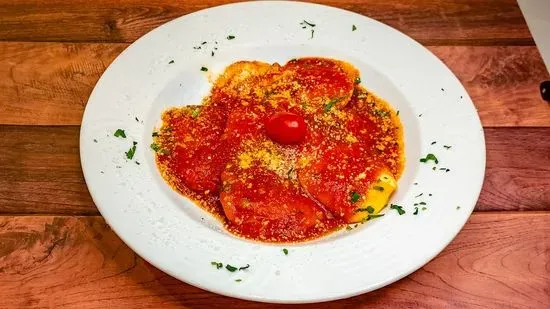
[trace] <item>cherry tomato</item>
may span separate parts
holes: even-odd
[[[266,130],[268,137],[272,139],[272,140],[281,144],[296,144],[302,142],[305,138],[307,131],[307,126],[302,116],[288,112],[278,112],[269,118],[266,124]]]

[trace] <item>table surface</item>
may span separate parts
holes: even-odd
[[[231,1],[223,0],[95,0],[18,0],[0,0],[0,191],[0,308],[209,308],[214,305],[230,308],[277,307],[219,296],[185,284],[161,272],[140,258],[119,239],[101,217],[88,192],[80,166],[78,142],[82,113],[92,88],[109,63],[132,42],[155,27],[181,15]],[[448,65],[468,90],[479,112],[485,131],[487,147],[487,170],[482,192],[473,215],[454,241],[438,256],[413,274],[385,288],[349,299],[324,304],[327,308],[342,306],[404,308],[416,307],[491,308],[550,308],[550,105],[541,99],[538,89],[541,81],[550,79],[515,0],[417,0],[413,1],[355,0],[322,0],[317,2],[351,10],[379,20],[402,31],[425,45]]]

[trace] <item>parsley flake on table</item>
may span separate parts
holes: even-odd
[[[240,282],[243,280],[241,279],[235,279],[235,282]]]
[[[208,70],[208,68],[207,68],[203,66],[203,68],[202,66],[200,70],[204,72],[207,72]]]
[[[126,135],[124,130],[122,129],[117,129],[114,134],[115,137],[119,137],[126,138]]]
[[[233,266],[229,264],[227,264],[226,267],[227,270],[231,272],[234,272],[238,270],[238,268]]]
[[[127,159],[133,159],[133,158],[135,154],[137,142],[136,143],[134,140],[133,145],[127,152],[125,152]]]
[[[288,255],[288,249],[284,248],[282,250],[285,255]]]
[[[451,148],[452,146],[447,145],[443,145],[443,147],[447,149],[447,150]]]
[[[356,25],[352,25],[352,31],[356,31],[357,29]]]
[[[436,165],[439,162],[437,158],[434,154],[430,153],[428,154],[427,154],[425,158],[421,158],[419,162],[426,163],[429,161],[434,161]]]
[[[176,62],[174,60],[170,60],[168,63],[168,64],[172,64]]]
[[[418,207],[415,207],[415,212],[414,210],[413,215],[417,215],[419,210]]]
[[[223,263],[219,262],[212,261],[211,264],[212,265],[216,267],[217,269],[221,269],[223,267]]]
[[[235,36],[233,35],[228,35],[227,38],[227,40],[231,40],[235,39]]]
[[[403,208],[403,207],[396,204],[392,204],[391,203],[390,208],[393,209],[397,210],[398,214],[401,215],[405,214],[406,212]]]

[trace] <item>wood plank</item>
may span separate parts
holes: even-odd
[[[27,217],[0,217],[0,296],[3,308],[166,308],[211,308],[213,303],[222,308],[276,308],[280,306],[238,300],[213,294],[188,285],[168,276],[141,259],[119,239],[100,217]],[[454,241],[438,256],[415,273],[385,288],[349,299],[326,303],[327,308],[340,308],[344,306],[398,308],[548,308],[550,304],[548,293],[550,278],[548,266],[550,262],[550,212],[509,213],[475,213]],[[306,305],[301,308],[318,308],[318,305]]]
[[[0,110],[0,123],[19,124],[80,124],[83,112],[89,96],[96,83],[107,67],[121,51],[125,48],[128,44],[83,44],[31,43],[9,43],[1,42],[0,47]]]
[[[179,1],[165,0],[121,0],[117,1],[97,0],[92,2],[83,0],[58,0],[54,1],[34,0],[22,0],[15,2],[7,0],[0,0],[0,40],[23,41],[48,41],[81,42],[85,41],[106,42],[132,42],[159,25],[180,16],[213,6],[235,2],[235,0],[212,0],[208,1],[196,0]],[[433,45],[465,44],[469,45],[482,44],[508,45],[513,44],[534,44],[523,17],[515,0],[472,0],[450,1],[427,0],[405,1],[395,3],[379,0],[315,0],[314,2],[342,8],[365,15],[383,22],[404,32],[424,44]]]
[[[447,65],[460,80],[470,95],[477,109],[484,127],[491,126],[550,126],[550,105],[541,98],[539,87],[541,82],[550,79],[549,74],[536,48],[523,46],[511,47],[439,47],[428,47],[436,55]]]
[[[79,127],[41,127],[19,126],[0,126],[0,145],[4,146],[0,154],[0,214],[98,214],[88,192],[82,175],[79,157],[78,139]],[[487,161],[486,178],[476,210],[481,211],[508,210],[550,210],[550,165],[544,162],[550,162],[550,128],[486,128]]]
[[[78,43],[40,43],[0,42],[0,52],[3,56],[0,60],[0,124],[65,125],[76,125],[80,124],[84,107],[95,84],[105,69],[128,44]],[[470,94],[479,111],[484,126],[550,126],[550,110],[547,103],[541,99],[538,88],[541,81],[550,79],[538,52],[534,46],[508,46],[504,47],[470,46],[432,46],[427,47],[443,60],[460,79]]]

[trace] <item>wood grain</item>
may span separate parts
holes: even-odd
[[[77,43],[28,43],[0,42],[0,91],[0,124],[57,125],[79,125],[86,102],[95,84],[105,69],[128,44]],[[532,46],[489,47],[485,46],[430,46],[429,49],[442,59],[460,79],[470,94],[479,112],[484,126],[550,126],[550,105],[541,99],[539,91],[539,82],[550,78],[536,48]]]
[[[42,213],[85,214],[99,214],[88,192],[81,170],[79,155],[79,127],[56,127],[0,126],[0,144],[2,148],[0,155],[0,213]]]
[[[0,298],[4,308],[211,308],[214,304],[222,308],[276,308],[280,306],[237,300],[213,294],[183,283],[163,273],[141,259],[119,239],[100,217],[43,217],[0,217]],[[475,213],[454,241],[432,261],[413,274],[385,288],[352,298],[325,304],[329,308],[340,308],[344,306],[367,308],[374,306],[386,308],[548,308],[550,283],[550,213]],[[304,308],[318,308],[319,305],[308,305]]]
[[[121,0],[117,1],[97,0],[92,2],[83,0],[57,0],[53,1],[35,0],[22,0],[18,1],[0,0],[0,40],[22,41],[107,42],[132,42],[154,28],[179,16],[217,5],[235,2],[234,0],[188,0],[184,1],[162,0]],[[471,45],[488,44],[506,45],[523,44],[534,44],[525,22],[515,0],[472,0],[450,1],[427,0],[403,1],[397,4],[381,0],[316,0],[315,2],[342,8],[374,18],[406,33],[423,44],[434,45],[467,44]]]
[[[98,214],[88,192],[83,178],[79,158],[78,139],[79,127],[43,127],[21,126],[0,126],[0,145],[4,146],[0,154],[0,214]],[[550,128],[486,128],[487,161],[486,178],[476,210],[481,211],[508,210],[550,210],[550,165],[545,163],[550,162]]]
[[[127,45],[123,44],[61,44],[9,43],[1,42],[0,47],[0,101],[0,123],[25,124],[79,124],[89,96],[97,81],[106,68]]]

